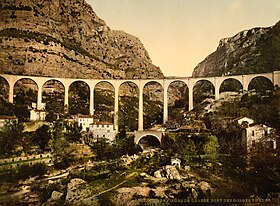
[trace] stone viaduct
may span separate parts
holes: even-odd
[[[119,89],[122,84],[127,82],[134,83],[138,87],[139,93],[139,101],[138,124],[138,130],[141,131],[143,130],[143,92],[145,85],[151,82],[155,82],[160,84],[162,86],[164,95],[163,106],[164,104],[163,115],[163,122],[165,123],[168,119],[168,95],[167,91],[170,84],[178,81],[182,82],[186,84],[189,90],[189,110],[193,110],[193,89],[196,83],[202,80],[205,80],[209,82],[214,86],[215,90],[215,99],[219,99],[219,91],[220,87],[225,80],[232,79],[237,80],[242,86],[244,91],[248,90],[249,84],[253,79],[258,77],[262,77],[266,78],[271,81],[274,86],[280,86],[280,71],[275,71],[271,73],[253,74],[244,75],[228,76],[215,77],[193,78],[189,77],[183,78],[175,78],[153,79],[82,79],[60,78],[47,77],[29,76],[12,75],[4,74],[0,74],[0,77],[4,78],[7,82],[9,86],[9,102],[13,103],[13,97],[14,87],[17,81],[24,79],[30,79],[37,85],[38,89],[37,105],[37,109],[42,109],[42,93],[44,84],[51,80],[59,81],[64,87],[65,97],[64,101],[64,105],[68,106],[68,93],[70,85],[75,82],[79,81],[84,82],[88,85],[90,92],[90,114],[94,114],[94,89],[97,84],[101,82],[105,82],[109,83],[113,86],[115,90],[114,107],[114,125],[116,130],[118,130],[118,103]]]

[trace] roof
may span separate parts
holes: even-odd
[[[264,128],[272,128],[267,126],[267,125],[255,123],[253,123],[249,125],[249,127],[253,127]]]
[[[78,115],[78,118],[94,118],[94,116],[92,115]]]
[[[193,130],[195,128],[189,125],[184,125],[179,128],[182,130]]]
[[[100,121],[89,124],[91,125],[113,125],[113,123],[109,122],[98,122]]]
[[[9,120],[13,120],[11,119],[17,120],[18,118],[14,116],[0,116],[0,119],[4,120],[2,119],[7,120],[8,119]]]
[[[255,121],[251,118],[247,117],[241,117],[234,119],[237,121],[243,119],[249,119]]]

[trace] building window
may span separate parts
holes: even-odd
[[[109,128],[109,125],[106,126]]]
[[[268,131],[265,131],[264,134],[266,137],[268,135]]]
[[[110,130],[107,130],[107,133],[110,133]]]
[[[252,136],[254,136],[254,131],[252,131]]]
[[[252,147],[255,147],[255,140],[252,140]]]
[[[104,125],[101,126],[104,127]]]
[[[105,135],[102,136],[105,138]]]

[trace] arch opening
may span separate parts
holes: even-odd
[[[147,150],[160,148],[161,146],[160,140],[156,136],[152,135],[147,135],[143,136],[139,139],[138,144],[142,149],[143,151]]]
[[[250,91],[251,90],[255,91],[259,93],[266,93],[266,92],[274,90],[274,86],[270,79],[266,78],[268,77],[264,77],[258,76],[260,77],[256,77],[251,80],[248,86],[248,90]]]
[[[162,85],[155,81],[147,83],[144,87],[143,92],[143,111],[144,129],[150,129],[154,127],[156,127],[163,124],[163,89]]]
[[[29,119],[30,118],[30,114],[29,110],[32,109],[36,109],[37,107],[38,90],[38,86],[35,81],[32,80],[32,79],[24,78],[17,81],[14,86],[14,97],[13,101],[15,105],[15,111],[16,115],[19,119],[19,121],[25,121]]]
[[[199,106],[197,105],[202,104],[210,102],[215,99],[215,88],[213,84],[210,81],[206,80],[200,80],[194,85],[193,92],[193,96],[194,106]]]
[[[8,81],[4,78],[0,76],[0,98],[3,100],[8,101],[9,99],[9,85]]]
[[[88,85],[88,84],[82,81],[74,81],[69,87],[69,106],[68,110],[69,114],[73,115],[78,114],[88,115],[89,113],[90,92],[90,89]]]
[[[119,103],[119,111],[118,115],[119,117],[118,121],[120,130],[133,131],[137,130],[138,128],[138,118],[139,98],[139,89],[137,85],[135,83],[131,82],[125,82],[120,85],[119,90],[119,95],[118,99]]]
[[[219,93],[222,94],[226,95],[227,94],[236,94],[242,92],[243,88],[242,84],[237,80],[233,78],[229,78],[229,79],[224,80],[221,85],[219,89]]]
[[[187,111],[189,106],[189,89],[185,82],[179,81],[173,81],[169,86],[167,90],[168,96],[168,120],[167,124],[177,124],[182,125],[182,124],[184,117],[184,111]]]
[[[55,116],[57,116],[59,114],[63,114],[65,110],[64,105],[65,90],[64,86],[60,81],[56,80],[50,80],[46,82],[45,82],[42,89],[42,102],[46,104],[46,110],[48,113],[46,118],[49,119],[56,119]]]
[[[115,89],[113,85],[111,83],[105,81],[97,83],[94,89],[94,100],[95,112],[94,110],[95,117],[101,121],[104,121],[113,123],[114,121],[114,93]]]

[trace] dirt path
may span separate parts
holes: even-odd
[[[100,195],[113,190],[117,188],[121,185],[128,181],[129,179],[137,174],[137,172],[134,172],[130,174],[125,177],[126,179],[113,187],[103,191],[93,196],[94,197],[96,197]]]

